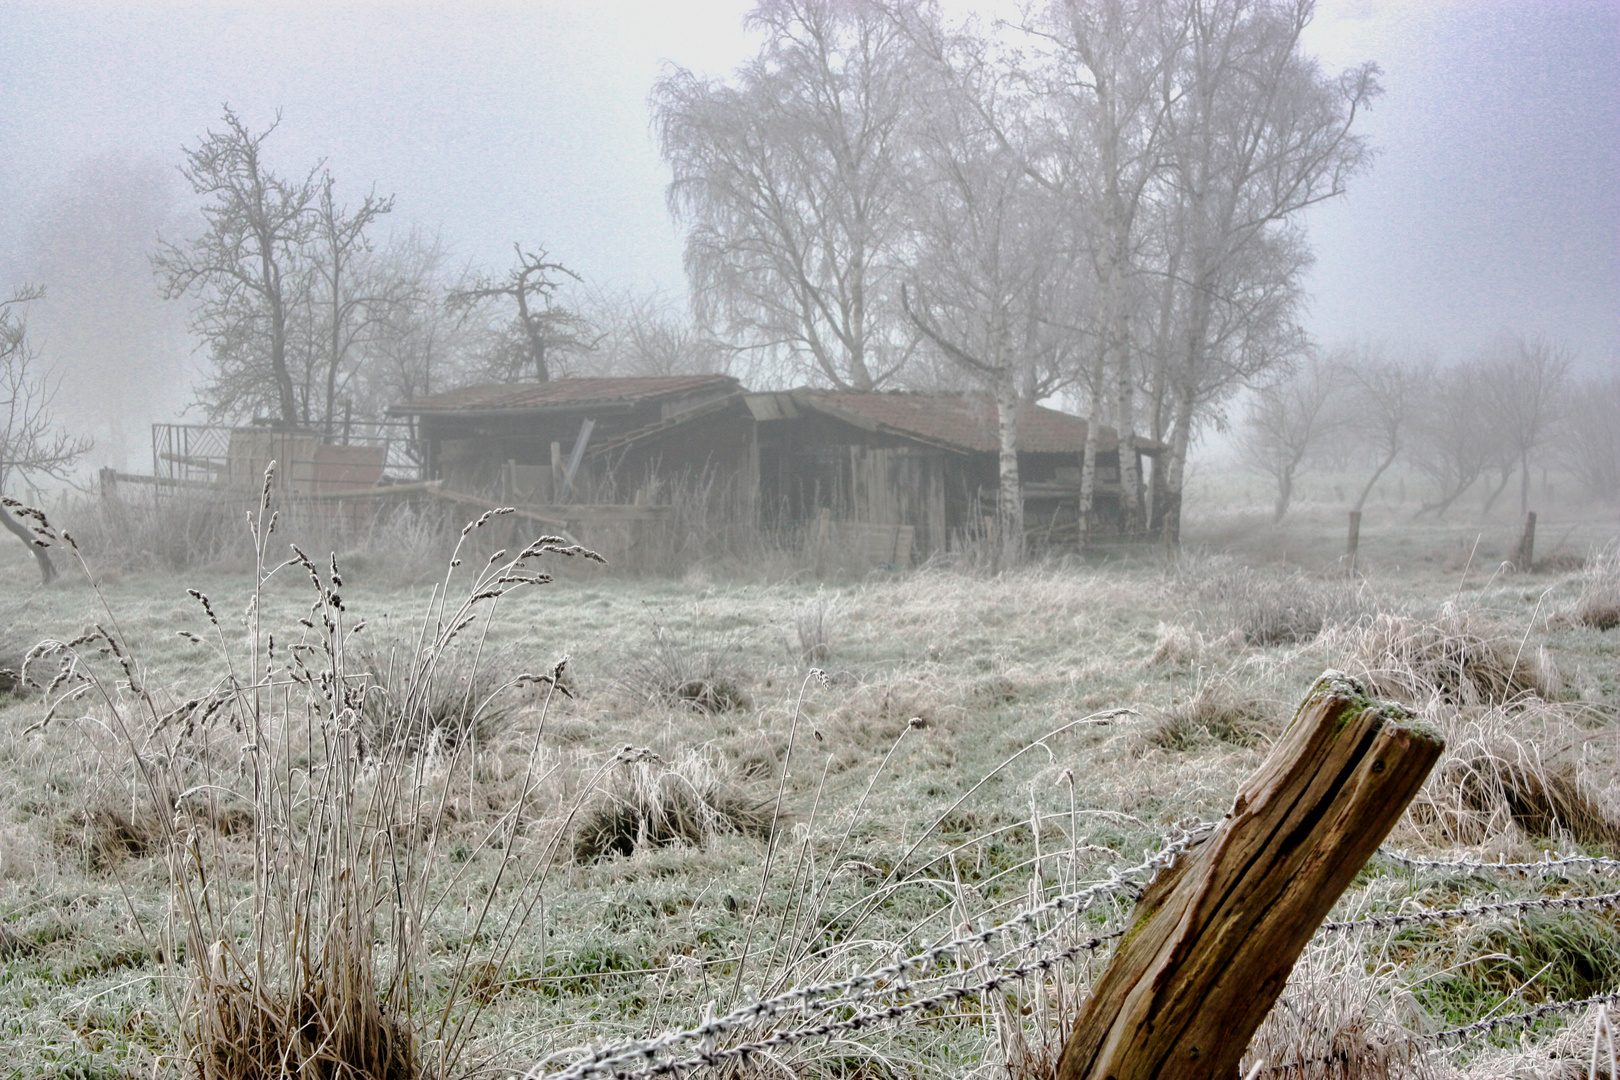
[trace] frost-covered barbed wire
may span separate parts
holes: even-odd
[[[616,1080],[651,1080],[701,1067],[718,1065],[730,1060],[745,1060],[750,1056],[806,1040],[857,1031],[896,1021],[987,993],[994,993],[1038,973],[1044,974],[1086,952],[1094,952],[1110,939],[1121,935],[1117,933],[1091,939],[1016,967],[998,969],[995,974],[971,986],[949,988],[937,994],[891,1005],[845,1018],[773,1033],[760,1039],[721,1049],[708,1048],[684,1058],[653,1063],[639,1070],[603,1067],[593,1071],[599,1075],[611,1075]],[[638,1055],[652,1063],[658,1050],[647,1050]]]
[[[1212,831],[1216,823],[1200,823],[1189,829],[1177,829],[1157,852],[1149,851],[1141,863],[1079,890],[1054,897],[986,930],[962,935],[886,965],[830,983],[796,988],[771,998],[753,1002],[693,1028],[669,1032],[650,1038],[599,1048],[555,1075],[555,1080],[585,1080],[588,1076],[625,1075],[617,1066],[634,1061],[649,1061],[691,1042],[710,1042],[724,1034],[793,1012],[806,1014],[860,1005],[885,989],[906,992],[905,976],[959,956],[969,949],[984,950],[998,939],[1038,925],[1043,917],[1058,912],[1065,923],[1111,893],[1137,888],[1136,876],[1148,883]],[[990,989],[1004,981],[999,975],[975,988],[954,987],[937,995],[838,1021],[844,1025],[866,1016],[862,1026],[898,1019],[933,1006],[917,1004],[926,1001],[948,1002]],[[1087,946],[1081,945],[1005,971],[1028,973],[1048,968]],[[1056,928],[1046,927],[1002,954],[1002,958],[1029,948],[1054,933]],[[797,1038],[813,1038],[824,1025],[815,1025]],[[825,1033],[859,1028],[834,1027]],[[770,1041],[762,1049],[784,1044]],[[542,1075],[535,1068],[526,1077]],[[1098,946],[1109,938],[1095,938]]]
[[[1422,911],[1373,916],[1351,921],[1323,923],[1318,932],[1339,932],[1363,928],[1383,929],[1468,918],[1484,915],[1518,913],[1536,910],[1545,911],[1571,910],[1620,906],[1620,892],[1589,896],[1545,897],[1521,901],[1508,901],[1448,909],[1431,909]]]
[[[1547,873],[1572,868],[1585,868],[1602,873],[1620,873],[1620,859],[1584,855],[1553,858],[1549,852],[1542,860],[1527,862],[1508,862],[1501,855],[1496,862],[1463,859],[1451,860],[1431,860],[1412,855],[1398,850],[1380,849],[1378,855],[1411,869],[1458,870],[1511,872],[1524,874]]]
[[[1527,1029],[1536,1022],[1551,1016],[1577,1013],[1592,1007],[1620,1004],[1620,990],[1603,995],[1545,1003],[1535,1008],[1518,1013],[1485,1019],[1474,1023],[1425,1035],[1417,1035],[1405,1040],[1408,1046],[1441,1049],[1466,1045],[1471,1039],[1518,1027]],[[1343,1050],[1332,1053],[1278,1064],[1262,1070],[1267,1075],[1285,1074],[1315,1067],[1347,1062],[1350,1056]]]

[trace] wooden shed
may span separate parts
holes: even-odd
[[[484,385],[453,390],[392,406],[389,414],[411,418],[426,456],[426,474],[450,489],[523,504],[632,503],[646,487],[698,474],[738,481],[753,491],[754,422],[737,379],[721,375],[671,376],[572,378],[541,383]]]
[[[842,544],[879,549],[893,544],[892,563],[947,550],[984,534],[986,516],[994,513],[999,477],[999,437],[995,402],[982,394],[933,395],[892,392],[859,394],[805,389],[747,395],[746,402],[756,423],[761,506],[767,522],[819,530],[843,526]],[[1019,465],[1029,539],[1038,546],[1062,546],[1077,541],[1081,464],[1088,424],[1081,418],[1035,404],[1025,404],[1019,416]],[[1121,494],[1117,434],[1104,428],[1098,434],[1094,499],[1087,537],[1121,536]],[[1138,443],[1139,461],[1157,456],[1162,448],[1145,440]]]

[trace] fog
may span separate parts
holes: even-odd
[[[149,420],[179,416],[206,380],[210,354],[185,328],[198,297],[162,300],[149,262],[158,236],[177,241],[202,229],[197,198],[178,175],[183,151],[217,128],[226,102],[254,132],[281,120],[265,152],[278,174],[296,178],[323,164],[351,206],[372,189],[397,201],[371,232],[379,251],[397,237],[437,238],[444,290],[479,273],[504,274],[514,240],[549,253],[587,287],[557,300],[583,312],[592,297],[617,296],[615,310],[682,311],[689,284],[681,262],[685,229],[670,219],[665,190],[671,175],[649,130],[648,92],[671,64],[723,78],[759,51],[763,34],[742,28],[747,3],[485,3],[450,5],[72,5],[21,1],[0,9],[8,59],[0,94],[0,286],[41,285],[47,296],[28,306],[29,337],[58,386],[61,421],[97,439],[92,463],[139,468]],[[1310,255],[1301,265],[1299,330],[1324,351],[1362,341],[1459,365],[1511,332],[1567,352],[1574,377],[1606,373],[1620,356],[1620,2],[1501,0],[1421,5],[1380,0],[1323,0],[1301,42],[1328,73],[1369,60],[1380,65],[1382,92],[1357,124],[1377,158],[1336,197],[1297,215]],[[654,370],[660,360],[600,356],[561,361],[562,372]],[[948,19],[979,11],[987,28],[1015,6],[948,3]],[[915,386],[961,383],[950,371],[912,378]],[[357,374],[346,393],[388,395]],[[637,339],[619,321],[603,339]]]

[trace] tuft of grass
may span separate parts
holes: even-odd
[[[1549,618],[1549,626],[1576,625],[1603,632],[1620,627],[1620,547],[1612,545],[1586,563],[1579,578],[1580,592],[1567,609]]]
[[[1382,613],[1351,627],[1336,644],[1360,667],[1356,673],[1379,695],[1421,705],[1431,700],[1464,706],[1500,704],[1531,696],[1554,701],[1561,687],[1557,672],[1543,650],[1527,647],[1527,634],[1516,632],[1488,615],[1447,607],[1437,616],[1428,620]]]
[[[1427,1010],[1451,1025],[1463,1024],[1496,1011],[1520,1011],[1548,1001],[1579,999],[1620,990],[1620,927],[1612,913],[1576,912],[1553,915],[1530,913],[1514,919],[1475,924],[1462,933],[1423,928],[1396,935],[1392,948],[1410,954],[1410,966],[1435,968],[1433,975],[1418,982],[1415,997]]]
[[[702,753],[687,751],[671,765],[650,749],[626,746],[616,755],[606,779],[598,785],[595,798],[582,812],[571,843],[575,860],[584,864],[611,857],[678,843],[701,848],[717,835],[732,833],[768,840],[776,817],[772,802],[753,797],[724,775],[717,765]]]
[[[838,616],[838,602],[836,596],[829,598],[819,588],[816,596],[797,607],[793,615],[793,628],[797,646],[797,660],[808,666],[825,667],[834,654],[832,641]]]
[[[1203,655],[1206,646],[1202,633],[1187,627],[1160,622],[1156,628],[1156,640],[1154,649],[1147,662],[1149,666],[1181,666],[1193,664]]]
[[[1203,683],[1191,697],[1154,713],[1151,723],[1140,737],[1142,749],[1151,746],[1176,752],[1185,752],[1196,748],[1210,739],[1238,747],[1251,748],[1269,745],[1283,729],[1275,706],[1240,691],[1235,678],[1230,675]]]
[[[1247,645],[1262,647],[1310,642],[1329,626],[1351,623],[1367,614],[1373,607],[1361,587],[1345,581],[1320,581],[1299,573],[1278,575],[1245,569],[1220,574],[1202,586],[1202,598],[1223,625],[1223,630],[1238,633]]]
[[[1424,720],[1441,731],[1448,748],[1397,828],[1421,846],[1482,848],[1503,853],[1520,848],[1526,839],[1561,846],[1572,843],[1592,849],[1620,850],[1620,818],[1613,799],[1611,764],[1600,751],[1605,729],[1587,730],[1575,707],[1537,702],[1505,706],[1454,707],[1435,700],[1422,710]]]
[[[1503,806],[1523,832],[1537,839],[1558,841],[1565,835],[1581,846],[1620,850],[1620,823],[1579,783],[1574,766],[1568,762],[1549,765],[1512,760],[1499,755],[1482,754],[1469,759],[1452,761],[1440,781],[1456,785],[1462,806],[1486,817]]]
[[[710,635],[694,630],[685,636],[666,625],[655,624],[649,641],[615,681],[625,696],[639,702],[690,709],[707,715],[751,709],[753,700],[743,687],[738,661],[740,645],[733,635]]]

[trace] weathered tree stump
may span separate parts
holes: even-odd
[[[1280,992],[1297,958],[1337,899],[1382,841],[1421,786],[1443,749],[1443,741],[1398,706],[1370,700],[1360,683],[1330,670],[1316,682],[1264,764],[1241,786],[1228,816],[1211,836],[1150,885],[1134,912],[1132,926],[1075,1024],[1059,1061],[1058,1080],[1142,1080],[1156,1078],[1229,1080],[1237,1076],[1241,1055]]]

